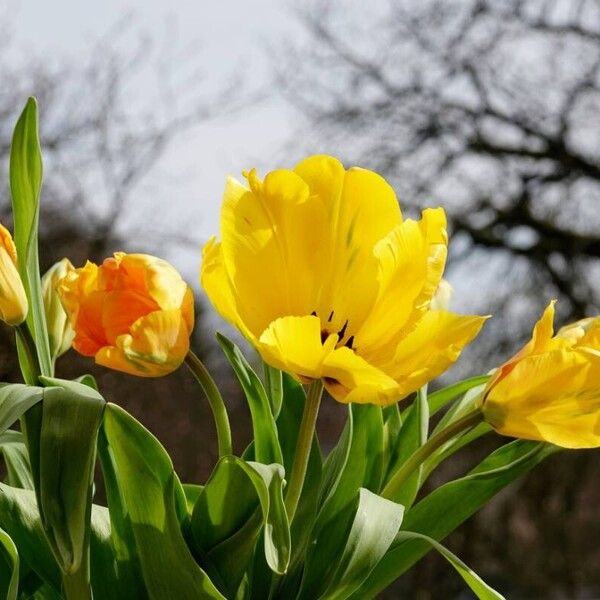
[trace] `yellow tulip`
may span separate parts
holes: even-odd
[[[189,337],[193,328],[194,314],[193,295],[189,287],[174,268],[163,260],[149,255],[118,252],[98,266],[88,261],[84,267],[70,270],[58,286],[64,308],[69,316],[75,332],[73,347],[83,355],[93,356],[98,364],[134,375],[146,377],[156,377],[168,374],[180,366],[189,350]]]
[[[498,433],[513,437],[551,442],[556,445],[568,448],[591,448],[600,446],[600,317],[585,319],[564,327],[555,336],[553,331],[554,307],[553,301],[546,309],[534,328],[532,338],[520,351],[497,370],[483,392],[481,404],[484,417]]]
[[[261,181],[254,170],[246,174],[247,186],[230,178],[226,185],[221,215],[221,243],[212,238],[204,248],[201,281],[212,303],[224,318],[239,328],[268,364],[288,372],[304,383],[321,378],[330,394],[340,402],[387,404],[402,399],[447,369],[479,331],[485,318],[477,316],[460,316],[444,310],[429,310],[430,302],[441,280],[447,252],[446,218],[442,208],[425,210],[420,221],[403,220],[396,197],[388,183],[376,173],[360,168],[345,169],[339,161],[329,156],[313,156],[299,163],[294,170],[273,170]]]
[[[0,319],[13,326],[19,325],[26,319],[28,311],[28,303],[26,294],[17,266],[17,257],[16,248],[10,233],[5,227],[0,224]]]
[[[57,286],[67,273],[75,269],[68,258],[64,258],[52,266],[42,277],[42,291],[50,349],[53,359],[56,359],[70,349],[75,334],[69,319],[64,309],[59,295],[57,290]]]

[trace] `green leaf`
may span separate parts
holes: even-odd
[[[481,376],[477,376],[463,380],[428,395],[428,400],[430,417],[435,415],[441,409],[449,403],[473,388],[486,384],[490,377],[488,374]]]
[[[8,600],[16,600],[18,595],[19,575],[19,557],[16,546],[10,536],[4,530],[0,528],[0,596]]]
[[[341,437],[339,452],[326,462],[324,479],[324,483],[329,486],[323,509],[319,515],[321,521],[334,514],[354,498],[359,488],[364,487],[376,492],[380,490],[382,479],[384,447],[382,411],[380,407],[366,404],[350,404],[348,408],[348,418],[344,432]]]
[[[59,569],[44,534],[34,493],[29,490],[23,490],[0,484],[0,525],[7,530],[15,541],[25,566],[35,573],[39,579],[38,589],[33,598],[60,598],[61,578]],[[91,514],[90,553],[92,580],[92,586],[95,597],[105,600],[119,600],[124,597],[129,599],[142,598],[147,596],[133,594],[122,574],[119,563],[115,556],[111,543],[108,510],[104,507],[93,505]]]
[[[425,535],[436,541],[443,539],[490,500],[494,495],[517,478],[530,470],[548,456],[557,451],[556,447],[542,443],[518,440],[505,445],[491,454],[466,476],[442,485],[405,513],[403,529]],[[355,600],[364,600],[374,597],[405,572],[430,550],[430,545],[422,540],[414,539],[394,542],[386,554],[357,592],[351,597]]]
[[[34,405],[41,401],[43,397],[43,388],[21,384],[0,384],[0,433],[4,432],[11,426]]]
[[[247,399],[251,414],[253,427],[254,453],[255,460],[264,464],[278,463],[282,464],[282,458],[275,421],[269,400],[262,383],[237,346],[221,334],[217,332],[217,339],[225,355],[233,368]]]
[[[332,569],[339,559],[345,541],[340,535],[353,518],[359,501],[358,491],[362,488],[370,488],[374,491],[378,491],[381,484],[383,464],[383,420],[381,408],[373,405],[349,404],[348,409],[348,419],[340,440],[325,464],[321,500],[322,507],[318,514],[310,535],[311,544],[308,558],[312,565],[310,575],[305,576],[304,580],[308,590],[314,590],[314,586],[321,586],[325,581],[324,569]],[[332,572],[328,571],[328,576],[333,576]],[[307,577],[313,578],[309,584]]]
[[[195,550],[207,564],[207,569],[215,572],[227,596],[232,596],[238,588],[244,574],[254,555],[254,548],[262,530],[264,551],[267,563],[274,572],[282,574],[286,572],[290,556],[290,540],[289,525],[283,501],[282,491],[284,479],[283,467],[277,464],[267,465],[245,461],[231,455],[221,459],[200,494],[193,511],[190,527]]]
[[[271,412],[276,420],[282,407],[283,393],[283,372],[263,362],[265,385],[271,407]]]
[[[426,389],[424,386],[416,395],[414,402],[407,411],[397,438],[392,443],[396,443],[397,451],[394,461],[389,464],[386,482],[391,478],[395,471],[403,465],[405,461],[409,459],[412,454],[427,441],[429,421],[429,407]],[[415,499],[422,482],[422,468],[420,467],[413,472],[395,496],[391,499],[407,507],[411,506]]]
[[[37,104],[35,98],[29,98],[16,124],[12,140],[10,159],[10,184],[14,222],[14,238],[18,256],[19,270],[29,302],[29,311],[26,323],[35,343],[41,373],[48,376],[52,375],[52,366],[44,311],[38,253],[38,239],[39,199],[42,181],[42,161],[38,130]],[[28,373],[28,377],[32,376],[30,365],[26,365],[24,372]],[[23,348],[18,355],[23,359]]]
[[[32,490],[34,489],[34,484],[26,444],[20,431],[8,430],[0,435],[0,451],[3,455],[7,471],[7,482],[13,487]]]
[[[105,402],[101,395],[90,387],[76,382],[42,377],[42,382],[47,386],[44,391],[39,453],[39,472],[34,474],[42,522],[52,550],[65,574],[74,575],[82,570],[81,578],[89,580],[88,561],[92,491],[96,453],[96,442]]]
[[[0,484],[0,526],[10,535],[19,551],[21,561],[26,564],[38,575],[40,579],[53,588],[56,593],[60,593],[61,587],[60,571],[46,539],[41,522],[35,495],[32,491],[13,488],[4,484]]]
[[[361,487],[355,495],[355,500],[336,515],[327,525],[323,536],[318,539],[307,558],[305,572],[299,598],[305,600],[319,598],[330,600],[342,600],[349,597],[361,584],[384,555],[395,538],[401,525],[404,509],[401,505],[385,499]]]
[[[441,554],[455,569],[475,594],[479,600],[504,600],[504,596],[498,593],[481,579],[477,574],[455,555],[441,544],[429,537],[418,533],[406,531],[400,531],[396,538],[396,542],[400,542],[417,540],[422,541]]]
[[[116,405],[108,404],[104,413],[103,428],[107,446],[103,455],[110,457],[110,463],[104,472],[109,472],[114,479],[114,492],[107,497],[112,520],[113,512],[129,524],[135,546],[131,549],[137,555],[149,597],[158,600],[166,598],[189,599],[222,599],[223,597],[194,559],[187,546],[180,527],[179,514],[187,514],[185,494],[174,471],[170,457],[157,439],[130,415]],[[127,540],[127,536],[116,539],[116,545]],[[119,502],[114,503],[117,493]]]

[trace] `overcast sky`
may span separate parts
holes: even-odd
[[[255,89],[268,81],[271,72],[266,47],[289,35],[299,35],[287,3],[275,0],[221,0],[217,2],[204,2],[197,0],[104,0],[100,1],[58,0],[47,2],[36,0],[22,0],[13,4],[16,12],[15,45],[21,52],[33,52],[57,61],[64,59],[75,60],[89,52],[92,42],[103,35],[128,13],[132,13],[137,27],[159,41],[167,35],[177,37],[176,43],[183,47],[197,43],[199,63],[208,77],[206,85],[218,90],[232,73],[241,72]],[[170,192],[168,202],[180,216],[186,214],[184,222],[192,224],[188,233],[197,238],[199,244],[218,230],[218,213],[225,176],[256,165],[261,171],[281,165],[281,149],[292,131],[292,122],[295,117],[274,90],[268,90],[267,99],[233,116],[218,118],[201,126],[175,141],[159,168],[177,182]],[[178,251],[171,259],[191,278],[195,278],[198,265],[198,250]],[[151,98],[154,90],[149,81],[147,92]]]

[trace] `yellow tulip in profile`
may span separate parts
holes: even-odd
[[[532,338],[519,352],[496,371],[483,393],[481,407],[485,418],[497,432],[508,436],[549,442],[567,448],[591,448],[600,446],[600,317],[584,319],[562,328],[554,335],[553,327],[555,302],[551,302],[534,328]]]
[[[17,266],[17,255],[16,248],[10,233],[5,227],[0,224],[0,319],[13,326],[19,325],[26,319],[28,311],[28,303],[26,293]]]
[[[192,291],[174,268],[164,260],[144,254],[126,254],[118,251],[99,266],[88,261],[83,268],[70,269],[59,285],[58,290],[75,332],[73,347],[83,355],[93,356],[98,364],[134,375],[146,377],[155,377],[168,374],[180,366],[189,350],[189,337],[193,328],[194,308]]]
[[[73,267],[68,258],[64,258],[52,266],[42,277],[42,291],[49,342],[51,356],[54,360],[70,349],[74,336],[74,330],[62,304],[57,288],[58,284]]]
[[[430,303],[440,283],[447,254],[446,218],[442,208],[425,210],[420,220],[403,220],[393,189],[379,174],[360,168],[345,169],[337,159],[327,156],[312,156],[290,170],[274,170],[261,181],[254,170],[246,174],[247,186],[231,178],[226,185],[221,215],[221,242],[211,239],[204,248],[201,281],[209,297],[222,316],[241,330],[268,364],[288,372],[303,383],[321,378],[330,394],[340,402],[387,404],[402,399],[447,369],[479,331],[485,318],[477,316],[462,316],[443,310],[430,310]]]

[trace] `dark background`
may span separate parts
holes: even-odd
[[[384,174],[395,186],[405,214],[414,217],[423,206],[443,205],[450,220],[451,252],[446,275],[456,289],[456,309],[495,314],[486,329],[444,381],[488,370],[520,347],[549,298],[557,298],[560,323],[598,313],[600,292],[600,5],[595,1],[412,1],[363,3],[335,1],[292,5],[289,10],[303,35],[268,41],[269,85],[258,92],[251,82],[234,80],[207,96],[200,75],[173,91],[187,100],[165,114],[163,100],[138,113],[128,110],[127,80],[147,65],[152,36],[139,36],[134,24],[122,21],[78,63],[56,67],[38,59],[16,66],[0,57],[0,163],[6,172],[11,130],[27,95],[35,92],[40,102],[45,173],[40,251],[44,270],[65,254],[78,266],[87,258],[98,261],[118,249],[163,253],[200,245],[185,227],[123,232],[121,216],[136,199],[138,184],[153,171],[173,140],[201,122],[264,102],[276,94],[293,108],[295,131],[272,167],[290,164],[305,153],[325,151]],[[448,539],[449,547],[510,598],[600,598],[600,489],[597,452],[562,452],[505,491]],[[164,379],[144,380],[97,368],[71,351],[58,362],[59,377],[94,373],[106,398],[123,406],[143,422],[167,447],[183,481],[200,482],[207,477],[217,453],[212,418],[200,391],[184,368]],[[199,292],[194,347],[214,371],[230,409],[237,451],[250,440],[249,415],[232,374],[215,348],[212,331],[223,326],[205,305]],[[466,598],[463,583],[440,557],[429,555],[386,597],[433,598]],[[432,484],[457,476],[501,441],[491,436],[433,473]],[[326,448],[334,442],[344,417],[344,407],[325,401],[319,425]],[[1,327],[0,380],[19,381],[11,330]],[[10,224],[7,185],[2,186],[1,222]],[[157,194],[155,207],[158,226],[168,199]],[[117,42],[122,35],[131,40],[125,52]]]

